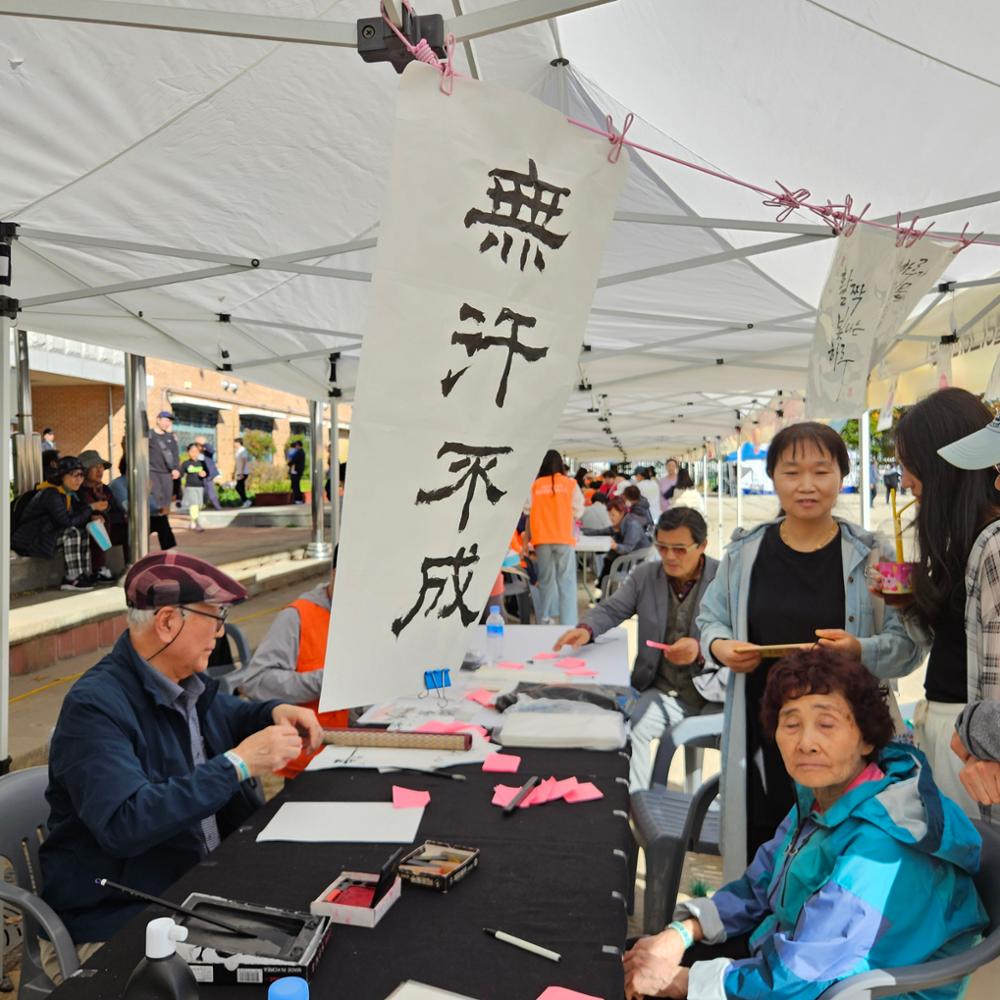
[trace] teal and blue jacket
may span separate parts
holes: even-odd
[[[925,756],[915,748],[893,742],[881,751],[877,761],[885,776],[850,789],[822,814],[813,810],[813,791],[797,785],[797,802],[771,840],[760,848],[743,877],[722,887],[711,899],[695,899],[679,906],[675,919],[697,916],[709,945],[749,933],[750,959],[695,962],[690,974],[689,996],[700,1000],[814,1000],[832,983],[863,971],[922,963],[962,952],[975,944],[989,922],[971,877],[978,869],[982,838],[960,809],[937,789]],[[964,982],[904,995],[906,1000],[954,1000],[962,994]]]

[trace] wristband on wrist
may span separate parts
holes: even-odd
[[[245,761],[233,750],[229,750],[224,753],[224,755],[236,769],[241,782],[251,779],[251,775],[249,767]]]
[[[668,924],[668,929],[672,929],[681,937],[685,951],[693,945],[694,941],[693,937],[685,925],[680,921],[673,921]]]

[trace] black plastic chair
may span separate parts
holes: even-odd
[[[0,880],[0,901],[21,912],[23,920],[22,962],[18,1000],[38,1000],[49,995],[55,987],[42,968],[39,950],[39,928],[43,930],[54,946],[61,974],[65,980],[79,969],[79,962],[73,942],[60,918],[41,898],[42,878],[37,851],[47,832],[49,809],[45,796],[48,779],[48,768],[40,766],[10,773],[0,778],[0,856],[6,857],[13,866],[15,885]]]
[[[844,979],[827,988],[819,1000],[865,1000],[914,993],[954,982],[967,976],[1000,956],[1000,832],[985,823],[974,821],[983,839],[980,870],[975,877],[976,886],[989,918],[989,929],[981,943],[963,953],[926,963],[889,969],[870,970]]]

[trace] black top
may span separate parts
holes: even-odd
[[[204,487],[205,480],[208,476],[200,476],[201,472],[207,472],[205,463],[200,460],[185,458],[182,463],[181,470],[184,476],[184,487]]]
[[[925,676],[925,692],[927,700],[964,705],[967,701],[967,657],[965,619],[966,588],[963,580],[958,583],[951,593],[947,607],[940,621],[935,624],[933,639]]]
[[[180,463],[179,446],[176,437],[173,433],[160,433],[151,429],[149,433],[149,468],[151,473],[169,473],[178,468]]]
[[[812,552],[799,552],[786,545],[780,536],[778,525],[773,525],[766,531],[752,570],[748,603],[748,641],[758,645],[816,642],[815,629],[843,629],[845,625],[845,586],[840,532],[822,549]]]

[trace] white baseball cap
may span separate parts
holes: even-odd
[[[959,468],[969,470],[983,469],[1000,464],[1000,415],[984,428],[939,449],[938,454],[951,464]]]

